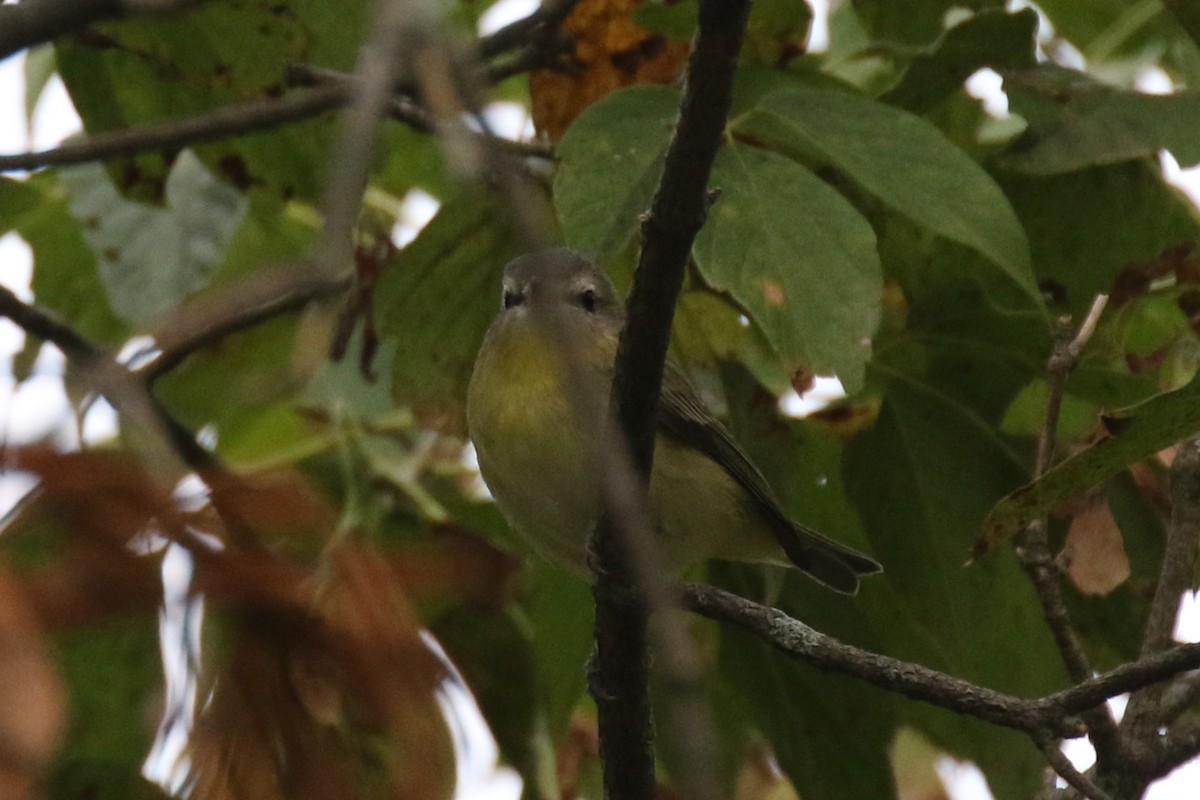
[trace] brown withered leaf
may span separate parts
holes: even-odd
[[[390,561],[394,573],[412,600],[418,603],[454,598],[480,610],[498,611],[506,606],[511,599],[520,570],[520,563],[517,559],[493,546],[483,538],[464,530],[444,526],[433,541],[426,545],[407,546]]]
[[[10,464],[38,475],[42,487],[8,534],[18,538],[26,526],[34,527],[44,518],[53,518],[65,534],[48,563],[20,574],[23,594],[43,626],[51,629],[84,624],[115,615],[156,612],[162,595],[159,558],[155,554],[141,555],[130,545],[147,532],[175,524],[174,502],[134,464],[108,453],[60,453],[41,446],[12,450]]]
[[[198,566],[197,582],[216,594],[235,619],[238,632],[227,664],[214,676],[212,699],[201,714],[189,750],[194,780],[206,791],[198,796],[225,798],[296,798],[386,797],[401,800],[436,800],[452,794],[455,772],[454,747],[436,695],[446,670],[422,639],[419,620],[389,564],[371,552],[340,546],[315,575],[289,567],[264,554],[232,568],[223,560]]]
[[[563,31],[575,39],[576,45],[572,60],[578,68],[569,73],[558,70],[538,70],[530,74],[530,86],[532,117],[536,130],[557,141],[577,116],[590,105],[618,88],[643,83],[670,83],[678,77],[685,65],[689,50],[688,43],[668,40],[659,35],[649,33],[634,22],[631,15],[641,0],[581,0],[563,24]]]
[[[234,477],[226,475],[211,477],[212,501],[225,525],[236,525],[252,533],[254,539],[264,534],[285,534],[293,536],[299,533],[309,533],[326,539],[333,531],[338,521],[337,512],[300,472],[290,469]]]
[[[155,614],[161,605],[163,591],[159,558],[155,556],[138,555],[130,549],[96,545],[92,540],[71,539],[53,564],[22,574],[21,583],[24,594],[42,624],[49,630],[83,626],[118,616]]]
[[[66,699],[36,615],[23,593],[18,582],[8,569],[0,565],[0,797],[17,798],[30,796],[43,768],[50,762],[65,732]]]
[[[148,524],[153,520],[158,528],[172,529],[178,520],[175,504],[167,491],[150,479],[142,468],[133,461],[108,453],[96,452],[61,453],[45,447],[34,446],[11,451],[10,466],[33,473],[41,479],[44,500],[43,507],[63,521],[70,533],[84,536],[98,543],[105,542],[124,548],[136,537],[146,532]]]
[[[1102,498],[1075,513],[1070,524],[1063,551],[1068,575],[1080,592],[1086,595],[1099,596],[1108,594],[1127,579],[1131,572],[1130,563],[1124,549],[1122,535],[1107,503]]]

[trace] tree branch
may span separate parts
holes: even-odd
[[[1039,736],[1034,736],[1035,742],[1051,767],[1067,784],[1089,800],[1111,800],[1110,796],[1090,778],[1082,773],[1073,765],[1060,748],[1057,740],[1052,737]]]
[[[57,346],[74,366],[89,377],[98,392],[104,395],[115,408],[126,416],[159,433],[186,466],[199,473],[206,474],[223,469],[213,454],[201,446],[190,431],[170,414],[131,374],[53,313],[25,303],[8,289],[0,286],[0,315],[12,321],[28,333]]]
[[[627,306],[628,315],[619,340],[610,407],[628,451],[639,484],[633,496],[642,508],[652,466],[656,412],[676,298],[681,287],[692,244],[705,218],[708,203],[707,182],[730,108],[734,71],[749,12],[749,0],[701,0],[698,35],[689,61],[679,121],[667,153],[662,177],[643,226],[644,241]],[[592,550],[596,557],[596,647],[593,684],[598,709],[606,796],[612,800],[649,800],[654,794],[654,763],[650,745],[652,730],[646,695],[646,609],[642,603],[621,602],[620,595],[637,586],[662,618],[674,604],[661,574],[645,555],[653,552],[652,542],[639,542],[614,514],[612,478],[619,472],[608,459],[604,510],[593,535]],[[675,660],[668,671],[677,686],[671,728],[681,731],[689,756],[683,796],[700,799],[720,796],[712,771],[716,749],[698,664],[682,657],[692,649],[667,645],[661,656]],[[659,629],[667,637],[683,629],[663,620]]]
[[[1077,684],[1085,681],[1093,674],[1088,660],[1069,617],[1062,591],[1060,567],[1051,554],[1047,533],[1047,519],[1041,518],[1027,526],[1018,554],[1042,607],[1043,616],[1055,642],[1069,677]],[[1051,463],[1067,380],[1077,364],[1079,356],[1094,331],[1109,298],[1099,294],[1077,332],[1073,332],[1071,318],[1067,316],[1056,321],[1052,353],[1047,362],[1048,392],[1044,425],[1038,443],[1033,475],[1035,480],[1045,473]],[[1120,745],[1115,719],[1107,707],[1099,707],[1084,714],[1099,759],[1115,757]]]
[[[1200,549],[1200,439],[1194,438],[1180,445],[1170,470],[1169,485],[1171,512],[1160,575],[1144,630],[1141,651],[1143,657],[1162,652],[1174,644],[1174,629],[1182,594],[1191,587]],[[1131,698],[1121,727],[1126,741],[1135,742],[1149,739],[1164,722],[1162,703],[1166,687],[1155,685],[1134,694]]]
[[[580,0],[546,0],[539,8],[527,16],[509,24],[480,39],[477,46],[480,59],[487,60],[508,51],[522,47],[535,46],[552,38]]]
[[[153,2],[146,0],[23,0],[17,4],[0,6],[0,61],[21,50],[52,40],[102,20],[119,17],[131,12],[168,12],[193,4],[198,0],[160,0]]]
[[[276,316],[301,309],[313,301],[334,295],[346,289],[352,281],[353,274],[348,270],[332,278],[309,265],[300,268],[286,267],[259,274],[224,291],[208,293],[186,303],[173,312],[150,333],[160,351],[154,359],[134,370],[134,374],[150,385],[198,350],[216,344],[231,335],[258,325]]]
[[[762,639],[789,657],[804,661],[824,671],[836,672],[860,679],[886,690],[958,713],[970,715],[993,724],[1029,733],[1048,732],[1059,738],[1070,738],[1082,735],[1086,731],[1081,721],[1072,719],[1062,703],[1041,704],[1001,693],[917,664],[877,654],[846,644],[816,630],[778,610],[711,586],[688,585],[683,588],[684,602],[689,609],[708,618],[737,625]]]
[[[0,156],[0,173],[99,161],[156,150],[183,147],[210,140],[239,136],[318,116],[343,105],[347,100],[346,92],[339,87],[329,86],[278,98],[265,98],[227,106],[202,115],[98,134],[45,151]]]
[[[355,82],[355,76],[306,64],[293,64],[288,66],[287,79],[289,84],[295,86],[341,86],[344,91],[351,91]],[[418,132],[436,133],[437,125],[434,116],[410,97],[402,94],[395,94],[388,100],[387,113],[390,118],[404,123]],[[477,136],[516,156],[550,159],[554,157],[554,149],[551,143],[539,141],[519,141],[489,134],[471,131],[472,135]]]

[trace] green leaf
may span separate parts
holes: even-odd
[[[748,63],[774,67],[784,64],[803,53],[812,21],[812,12],[806,0],[756,0],[752,6],[741,54],[741,58]]]
[[[240,438],[244,434],[259,445],[277,438],[260,426],[269,417],[299,435],[294,443],[301,451],[314,443],[302,441],[300,434],[311,426],[288,421],[278,404],[292,401],[308,376],[294,368],[297,314],[280,316],[247,330],[241,331],[194,353],[156,384],[156,392],[172,410],[195,429],[212,423],[218,430],[220,448],[230,445],[244,457],[270,462],[270,456]],[[264,264],[285,262],[303,252],[313,233],[310,228],[285,216],[272,204],[252,203],[252,208],[234,234],[210,282],[214,288],[236,284],[241,277]],[[319,313],[308,318],[309,323],[319,319]],[[236,396],[236,404],[227,400]]]
[[[898,83],[877,99],[919,114],[928,111],[948,95],[961,89],[963,82],[978,70],[985,67],[997,70],[1009,70],[1029,68],[1035,64],[1035,37],[1038,17],[1036,12],[1028,8],[1012,14],[999,11],[984,11],[950,28],[932,46],[915,57]]]
[[[1200,432],[1200,376],[1179,390],[1162,394],[1110,418],[1107,425],[1112,435],[1085,450],[1065,460],[1045,473],[1041,478],[1008,495],[994,507],[985,522],[985,538],[980,545],[990,544],[1006,539],[1034,519],[1047,515],[1065,503],[1122,471],[1130,465],[1147,457],[1166,447]]]
[[[56,73],[56,63],[54,47],[48,44],[42,44],[31,49],[27,52],[24,64],[25,90],[24,104],[27,123],[27,128],[32,129],[32,121],[39,101],[45,88],[51,79]]]
[[[364,27],[367,3],[302,2],[283,4],[269,0],[224,1],[197,5],[172,15],[138,15],[96,26],[96,36],[63,38],[56,43],[59,71],[89,134],[206,112],[233,102],[277,96],[286,88],[286,69],[291,63],[309,63],[340,70],[352,69]],[[266,190],[279,198],[315,201],[326,178],[323,166],[334,136],[335,120],[328,116],[285,126],[276,130],[197,146],[195,151],[208,168],[238,189]],[[122,194],[145,200],[157,200],[175,154],[167,151],[111,162],[109,171]]]
[[[722,192],[695,244],[696,263],[707,284],[731,294],[760,327],[789,371],[804,368],[813,372],[838,375],[851,393],[861,385],[864,366],[870,355],[869,340],[879,319],[882,280],[873,231],[868,223],[843,197],[798,164],[774,153],[734,143],[719,151],[710,182]]]
[[[617,91],[590,107],[576,119],[558,145],[560,162],[554,183],[554,201],[566,242],[603,265],[611,264],[636,239],[640,215],[646,212],[658,181],[678,111],[678,95],[675,90],[656,86],[639,86]]]
[[[71,717],[67,738],[44,781],[51,797],[89,797],[105,800],[157,798],[163,795],[142,778],[139,771],[152,743],[154,719],[151,712],[162,699],[162,679],[158,635],[153,621],[147,619],[87,628],[60,636],[56,646],[61,673],[70,691]]]
[[[497,309],[503,265],[518,254],[503,199],[483,191],[472,191],[447,201],[415,240],[397,254],[385,268],[375,293],[376,324],[382,341],[395,340],[398,354],[392,366],[394,399],[402,406],[411,407],[419,421],[448,430],[465,431],[464,399],[476,352]]]
[[[1040,174],[1056,174],[1153,155],[1163,149],[1169,150],[1184,168],[1200,163],[1200,144],[1194,134],[1200,123],[1200,92],[1186,91],[1168,95],[1154,95],[1115,89],[1073,71],[1049,66],[1010,75],[1004,80],[1012,111],[1029,119],[1031,128],[1019,149],[1004,156],[1001,162],[1006,168]]]
[[[1135,161],[1055,176],[1033,176],[1001,171],[996,175],[1028,234],[1039,281],[1057,295],[1062,307],[1078,317],[1085,313],[1097,294],[1112,292],[1119,272],[1129,265],[1150,263],[1167,249],[1188,241],[1200,240],[1200,215],[1181,192],[1165,183],[1158,165],[1147,161]]]
[[[34,264],[31,286],[38,303],[66,317],[78,331],[99,344],[114,347],[128,336],[129,325],[116,316],[109,306],[92,251],[84,239],[79,221],[70,213],[67,194],[62,187],[56,170],[45,170],[19,183],[7,181],[0,183],[0,214],[4,214],[4,224],[12,224],[32,249]],[[41,343],[32,337],[28,337],[23,360],[30,364]],[[20,199],[5,197],[12,184],[20,187]],[[18,210],[18,205],[24,205],[25,213],[8,216],[6,209]]]
[[[865,581],[862,599],[884,652],[1020,696],[1035,696],[1062,686],[1065,679],[1056,651],[1016,560],[1009,552],[967,567],[973,535],[993,501],[1022,480],[1022,465],[1013,462],[996,430],[978,415],[971,417],[927,382],[895,372],[875,426],[847,444],[843,480],[885,571],[881,584]],[[997,798],[1027,797],[1036,791],[1044,766],[1038,753],[1019,735],[946,712],[918,705],[905,708],[905,718],[954,755],[978,762]]]
[[[970,0],[964,3],[958,0],[854,0],[853,7],[863,25],[870,33],[873,40],[886,44],[925,45],[936,39],[942,32],[944,22],[948,13],[955,8],[969,7],[973,10],[1004,7],[1004,0]]]
[[[17,227],[24,216],[29,212],[37,207],[41,198],[41,194],[32,183],[0,176],[0,235],[8,232]]]
[[[847,677],[828,674],[780,655],[774,648],[733,626],[722,626],[719,671],[721,681],[733,691],[743,714],[767,737],[782,768],[801,796],[834,800],[892,796],[892,778],[886,754],[895,722],[893,717],[894,699],[884,692]],[[745,566],[721,565],[715,581],[740,594],[753,593],[754,581]],[[840,598],[843,605],[852,604],[845,598]]]
[[[174,307],[185,297],[206,285],[246,212],[247,202],[240,194],[214,178],[190,151],[184,151],[174,163],[165,185],[166,209],[153,208],[121,198],[102,167],[92,164],[62,170],[61,177],[71,197],[71,211],[83,224],[83,234],[97,257],[97,264],[111,307],[124,319],[135,324],[144,324]]]
[[[982,253],[990,264],[1032,297],[1040,298],[1033,278],[1028,245],[1020,223],[998,186],[979,165],[948,141],[934,126],[911,114],[848,93],[796,88],[767,95],[753,112],[735,125],[736,131],[755,138],[791,157],[836,170],[864,191],[920,227]]]

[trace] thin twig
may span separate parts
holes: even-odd
[[[280,98],[266,98],[230,105],[201,115],[139,126],[125,130],[101,133],[54,148],[36,152],[0,156],[0,173],[99,161],[151,151],[184,147],[206,141],[244,135],[315,117],[337,108],[346,103],[346,94],[341,88],[330,86],[293,94]]]
[[[150,385],[198,350],[214,345],[231,335],[258,325],[279,315],[299,310],[313,301],[334,295],[348,287],[354,277],[349,270],[333,278],[309,265],[266,271],[223,291],[211,291],[177,309],[151,333],[159,352],[155,358],[134,370],[135,374]]]
[[[1070,761],[1062,751],[1057,741],[1052,737],[1045,737],[1035,736],[1034,741],[1053,770],[1069,785],[1089,800],[1113,800],[1110,796],[1090,778],[1079,771]]]
[[[1046,518],[1039,518],[1027,526],[1019,551],[1022,565],[1030,579],[1043,610],[1043,616],[1055,642],[1069,677],[1078,685],[1093,675],[1087,657],[1069,616],[1063,595],[1060,570],[1050,551]],[[1045,417],[1036,453],[1033,478],[1037,479],[1050,467],[1067,380],[1077,364],[1079,356],[1089,340],[1107,303],[1107,295],[1098,295],[1078,331],[1073,333],[1070,316],[1057,319],[1054,330],[1053,350],[1047,362],[1047,399]],[[1085,718],[1099,758],[1114,758],[1120,746],[1115,719],[1107,706],[1087,711]]]
[[[377,0],[377,7],[372,19],[370,39],[360,48],[353,85],[353,103],[342,121],[321,206],[324,224],[316,257],[317,267],[336,275],[349,265],[353,249],[353,233],[367,182],[378,133],[378,122],[386,113],[393,86],[397,82],[406,51],[426,34],[421,24],[421,15],[413,14],[407,0]]]
[[[355,77],[349,74],[305,64],[289,64],[287,76],[289,84],[295,86],[309,86],[338,85],[348,92],[354,84]],[[436,133],[436,121],[429,111],[404,94],[395,94],[388,100],[387,113],[390,118],[397,120],[420,132]],[[471,131],[473,135],[487,138],[500,148],[515,155],[548,159],[555,157],[552,143],[537,141],[518,141],[481,132]]]

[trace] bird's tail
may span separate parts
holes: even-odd
[[[796,567],[820,583],[836,591],[852,595],[857,593],[860,576],[882,572],[882,566],[875,560],[849,547],[839,543],[809,528],[793,522],[792,526],[794,535],[782,537],[782,544],[788,557]]]

